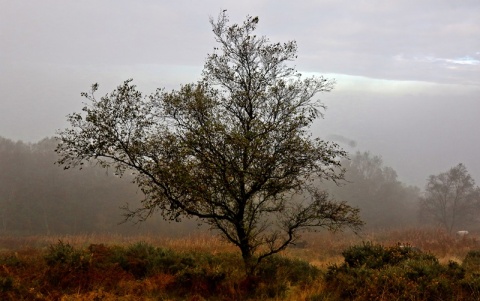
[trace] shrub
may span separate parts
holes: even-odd
[[[374,244],[370,242],[366,242],[361,245],[353,246],[342,252],[345,262],[348,266],[353,268],[361,266],[372,269],[377,269],[387,265],[395,265],[403,261],[410,259],[423,259],[438,263],[436,257],[430,254],[424,253],[413,247],[399,244],[392,247],[385,247],[378,244]]]
[[[399,245],[392,247],[385,247],[368,243],[357,246],[350,247],[343,252],[344,263],[339,266],[333,265],[329,267],[325,278],[327,289],[332,292],[341,300],[435,300],[454,300],[461,288],[459,284],[464,279],[465,271],[459,264],[452,262],[445,266],[440,264],[434,255],[423,253],[413,248]]]
[[[88,286],[90,282],[87,274],[90,261],[89,253],[74,249],[71,245],[60,240],[56,245],[50,245],[47,253],[44,258],[48,267],[46,278],[51,284],[62,287],[78,287],[82,288]]]
[[[154,269],[154,263],[152,259],[156,251],[155,247],[145,243],[141,242],[129,246],[124,252],[125,258],[122,258],[120,263],[123,268],[135,276],[135,278],[143,278],[148,275],[152,274]]]
[[[60,240],[56,245],[50,245],[48,252],[44,257],[48,266],[52,267],[57,266],[61,266],[69,270],[75,270],[84,269],[88,264],[88,256],[84,252],[74,249],[71,245]]]
[[[16,254],[15,255],[11,255],[3,256],[0,258],[0,264],[1,266],[14,267],[19,267],[23,265],[22,261],[20,261],[20,260]]]
[[[176,274],[186,269],[194,267],[198,265],[199,261],[190,254],[186,253],[185,254],[177,253],[167,249],[155,247],[149,244],[143,242],[139,242],[130,246],[125,249],[117,249],[114,255],[115,261],[119,263],[122,268],[132,274],[137,278],[143,278],[158,273]]]
[[[280,256],[271,256],[264,259],[259,266],[256,275],[262,279],[281,279],[295,285],[298,284],[305,285],[310,283],[317,278],[320,272],[317,268],[311,265],[307,262],[299,259],[293,259]]]
[[[472,250],[474,251],[469,251],[463,261],[462,266],[467,272],[468,273],[474,275],[479,275],[480,277],[480,251],[478,250]]]
[[[466,276],[464,280],[462,280],[460,284],[468,296],[470,296],[472,300],[480,300],[480,250],[473,250],[468,252],[463,262],[461,267],[462,267]]]
[[[12,277],[8,276],[6,277],[0,277],[0,292],[7,292],[13,289],[13,281]]]
[[[260,263],[256,270],[256,274],[252,277],[247,277],[241,284],[246,294],[253,298],[261,299],[272,298],[284,298],[288,293],[289,287],[298,285],[304,287],[312,283],[320,274],[319,270],[305,261],[275,255],[266,258]]]
[[[177,274],[175,281],[172,285],[176,290],[185,294],[198,294],[202,296],[206,296],[214,294],[218,291],[222,285],[222,283],[226,278],[226,273],[221,270],[213,270],[203,266],[199,266],[194,268],[190,268],[183,270]]]

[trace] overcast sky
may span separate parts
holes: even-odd
[[[480,0],[367,0],[231,1],[209,0],[205,1],[117,0],[41,0],[0,0],[0,136],[12,139],[35,142],[67,126],[65,115],[80,109],[83,101],[79,92],[88,91],[91,84],[99,82],[102,94],[109,92],[125,79],[133,78],[140,90],[148,94],[161,87],[171,89],[199,79],[205,58],[215,45],[208,18],[216,17],[222,9],[227,9],[232,23],[241,23],[247,15],[259,16],[258,34],[268,36],[272,42],[296,40],[299,47],[296,69],[305,74],[318,74],[337,79],[335,91],[319,96],[328,107],[324,119],[317,122],[313,130],[316,135],[338,141],[349,151],[369,151],[383,157],[385,164],[394,168],[403,182],[423,186],[428,175],[443,172],[462,161],[480,185]],[[341,137],[356,141],[356,147],[350,147]]]

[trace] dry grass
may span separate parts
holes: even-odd
[[[456,261],[465,257],[468,252],[480,248],[479,236],[474,234],[461,238],[439,229],[427,228],[423,229],[414,228],[389,231],[370,231],[357,234],[349,232],[341,232],[333,233],[327,232],[305,233],[297,247],[293,246],[287,249],[283,254],[287,256],[299,258],[321,267],[332,262],[337,262],[342,258],[341,253],[348,247],[368,241],[388,246],[392,246],[400,243],[417,247],[423,251],[431,253],[438,257],[441,261],[452,259]],[[62,241],[78,248],[86,247],[92,244],[101,244],[123,246],[129,245],[139,242],[144,242],[155,246],[168,248],[177,251],[192,251],[207,252],[212,254],[238,252],[236,247],[217,236],[205,231],[195,231],[189,235],[175,238],[150,235],[124,236],[116,234],[97,234],[53,236],[25,236],[21,237],[9,236],[0,236],[0,252],[4,252],[31,249],[42,250],[55,243]]]
[[[305,233],[298,247],[290,247],[282,255],[299,258],[319,267],[324,267],[342,260],[341,252],[351,246],[368,241],[388,246],[392,246],[400,243],[417,247],[423,251],[434,254],[442,263],[451,260],[459,262],[471,250],[480,249],[480,243],[479,236],[475,234],[460,238],[439,229],[429,228],[413,228],[388,231],[368,231],[357,234],[350,232],[341,232],[333,233],[329,232]],[[34,249],[43,250],[56,243],[62,241],[78,248],[86,247],[92,244],[101,244],[123,246],[129,245],[139,242],[144,242],[155,246],[168,248],[177,251],[192,251],[205,252],[213,254],[238,252],[236,247],[217,236],[213,235],[207,231],[195,231],[189,235],[175,238],[150,235],[124,236],[116,234],[97,234],[53,236],[27,236],[23,237],[7,236],[0,236],[0,252]]]
[[[236,248],[222,240],[222,239],[207,232],[199,231],[190,235],[176,238],[148,235],[124,236],[116,234],[96,234],[74,235],[38,236],[24,236],[20,237],[10,236],[0,236],[0,251],[15,251],[23,249],[44,249],[51,245],[61,241],[69,244],[75,247],[81,248],[94,244],[100,244],[121,246],[125,246],[140,242],[144,242],[155,246],[169,248],[179,251],[196,251],[213,253],[214,254],[224,252],[235,252]]]
[[[444,261],[450,258],[463,259],[469,251],[479,249],[480,245],[479,236],[475,234],[471,234],[462,238],[459,237],[454,234],[450,234],[440,229],[423,229],[414,228],[410,229],[407,229],[391,231],[384,231],[370,234],[370,240],[379,243],[390,246],[400,243],[414,246],[425,252],[433,253],[440,261]]]
[[[316,266],[323,267],[342,260],[342,251],[351,246],[360,244],[367,241],[388,246],[394,246],[398,244],[408,245],[416,247],[425,252],[433,254],[442,262],[447,262],[451,260],[458,262],[462,260],[469,251],[480,249],[480,239],[478,235],[474,234],[461,238],[453,234],[450,234],[440,229],[430,228],[414,228],[410,229],[375,231],[366,231],[362,233],[356,234],[350,232],[342,233],[331,233],[327,232],[315,233],[305,233],[302,238],[306,245],[302,248],[290,248],[284,253],[290,256],[300,258],[308,261]]]
[[[313,233],[305,233],[297,247],[291,247],[280,255],[289,258],[300,259],[306,261],[322,270],[333,264],[338,264],[343,261],[342,252],[349,247],[368,241],[386,246],[393,246],[399,243],[406,244],[417,247],[436,256],[442,264],[451,261],[460,263],[469,251],[480,249],[479,237],[475,235],[459,238],[437,229],[402,229],[404,230],[365,232],[358,235],[350,232],[342,233],[331,233],[327,232]],[[127,247],[139,242],[143,242],[156,247],[167,248],[179,253],[186,253],[191,252],[215,255],[230,254],[238,254],[238,250],[218,237],[204,231],[196,231],[190,235],[178,238],[162,237],[151,235],[128,236],[101,234],[65,236],[40,236],[22,237],[6,236],[0,237],[0,256],[15,256],[28,264],[31,268],[21,267],[25,270],[15,274],[6,265],[0,266],[0,273],[5,277],[13,277],[16,286],[23,281],[30,281],[29,269],[45,269],[41,262],[42,254],[52,245],[56,244],[60,241],[80,249],[86,249],[93,244],[102,244],[113,247],[118,246]],[[68,292],[58,295],[51,293],[31,291],[31,296],[38,296],[38,300],[149,300],[150,296],[162,297],[162,300],[174,300],[165,292],[175,280],[175,276],[161,273],[140,280],[127,277],[121,278],[123,274],[118,275],[120,280],[116,283],[114,292],[97,287],[89,291]],[[311,300],[310,297],[324,295],[323,281],[321,277],[308,286],[289,286],[286,295],[281,299],[277,297],[268,300]],[[221,288],[230,295],[235,288],[234,280],[230,279],[227,287]],[[198,296],[192,294],[187,300],[205,300]],[[234,278],[240,279],[235,273]],[[220,298],[214,300],[225,300]]]

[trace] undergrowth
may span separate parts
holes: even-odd
[[[58,241],[42,253],[31,254],[30,258],[9,254],[0,258],[1,267],[0,274],[0,300],[76,300],[75,295],[81,300],[101,300],[111,298],[115,299],[134,300],[138,298],[145,300],[259,300],[284,298],[289,295],[294,287],[304,287],[314,282],[320,271],[304,261],[277,256],[273,256],[264,260],[259,266],[255,275],[245,276],[242,258],[234,253],[224,253],[214,254],[196,251],[180,252],[141,242],[126,246],[108,246],[104,244],[92,244],[85,248],[76,248],[62,241]]]
[[[479,274],[472,271],[477,271],[480,258],[478,251],[468,253],[462,265],[452,261],[447,264],[440,264],[437,258],[433,255],[408,246],[398,245],[391,247],[386,247],[368,242],[360,245],[350,247],[343,252],[344,261],[341,265],[334,264],[329,267],[325,279],[326,291],[333,293],[329,300],[416,300],[479,300]]]
[[[418,301],[435,300],[480,300],[480,245],[474,237],[459,240],[444,234],[428,235],[433,232],[406,231],[392,232],[391,236],[377,233],[377,240],[362,243],[348,236],[334,236],[323,234],[316,237],[305,235],[306,244],[278,255],[265,258],[258,267],[254,275],[246,277],[241,256],[234,249],[224,246],[220,241],[207,238],[193,238],[190,245],[187,239],[158,243],[153,239],[136,241],[129,239],[127,243],[110,242],[102,237],[88,243],[72,237],[48,240],[48,245],[34,239],[24,240],[21,247],[0,250],[0,300],[247,300],[339,301],[344,300],[414,300]],[[403,240],[409,242],[402,245],[395,242]]]

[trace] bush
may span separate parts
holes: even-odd
[[[178,292],[185,294],[198,294],[204,296],[212,295],[219,291],[221,287],[223,282],[226,278],[226,272],[221,270],[210,269],[204,266],[199,266],[194,268],[193,267],[183,270],[177,274],[175,281],[172,285]]]
[[[153,273],[155,269],[155,262],[154,257],[156,256],[157,250],[156,248],[146,243],[140,242],[129,246],[125,251],[124,249],[122,253],[119,257],[119,262],[122,268],[128,272],[134,275],[135,278],[143,278]]]
[[[411,247],[404,247],[400,245],[392,247],[385,247],[368,243],[351,247],[343,252],[344,263],[339,266],[333,265],[329,267],[325,278],[327,290],[335,294],[339,300],[448,300],[463,300],[458,297],[465,274],[465,269],[454,261],[445,266],[440,264],[433,255],[421,252]]]
[[[141,242],[126,246],[106,246],[102,244],[93,244],[85,249],[76,249],[69,244],[60,241],[50,246],[44,257],[46,268],[45,276],[48,284],[41,289],[45,291],[58,290],[64,294],[83,293],[93,290],[111,290],[116,288],[122,280],[128,279],[132,283],[130,289],[135,290],[148,289],[153,299],[162,290],[168,291],[165,296],[183,299],[195,296],[208,299],[214,296],[220,296],[224,299],[241,299],[250,298],[255,299],[282,298],[286,296],[292,286],[306,287],[320,276],[320,271],[305,261],[278,256],[266,257],[258,267],[255,276],[245,277],[242,259],[236,254],[227,253],[214,255],[202,252],[176,252],[169,249],[155,247],[147,243]],[[7,279],[4,284],[0,283],[0,291],[11,289]],[[3,260],[16,264],[12,256]]]
[[[463,289],[466,293],[473,300],[480,300],[480,250],[474,250],[469,252],[468,252],[461,266],[466,276],[460,283]]]
[[[472,275],[479,275],[480,277],[480,252],[479,250],[476,250],[468,252],[464,260],[463,261],[462,266],[467,272],[468,273]]]
[[[47,281],[52,284],[62,287],[84,287],[88,286],[90,282],[87,274],[90,261],[89,253],[74,249],[71,245],[60,240],[56,245],[50,245],[47,253],[44,258],[48,267],[46,275]]]
[[[2,256],[0,259],[0,264],[1,266],[14,267],[19,267],[23,265],[23,264],[20,260],[17,255],[8,255],[6,256]]]
[[[314,281],[320,273],[318,269],[307,262],[302,260],[288,258],[276,255],[264,259],[258,267],[256,275],[262,279],[282,279],[294,285],[298,284],[305,285]]]
[[[84,269],[88,264],[88,256],[84,252],[74,249],[69,243],[64,243],[60,240],[57,244],[50,246],[48,252],[44,257],[48,266],[52,267],[59,266],[71,271],[75,270]]]
[[[8,277],[0,277],[0,292],[7,292],[13,289],[13,281],[12,277],[6,276]]]
[[[348,266],[353,268],[363,266],[372,269],[377,269],[387,265],[396,265],[403,261],[410,259],[420,259],[439,263],[438,260],[431,254],[424,253],[413,247],[399,244],[393,247],[386,247],[368,242],[358,246],[353,246],[342,252],[345,262]]]
[[[312,283],[320,275],[320,271],[315,267],[304,261],[297,259],[293,259],[277,255],[273,255],[264,259],[257,268],[254,276],[245,278],[241,285],[248,295],[254,298],[260,299],[273,298],[284,298],[287,294],[290,287],[298,285],[304,287]]]
[[[143,278],[160,272],[170,274],[175,274],[188,268],[196,267],[195,266],[200,263],[189,254],[180,254],[164,248],[158,248],[144,242],[140,242],[125,248],[118,248],[114,251],[113,260],[119,264],[124,270],[132,274],[137,279]]]

